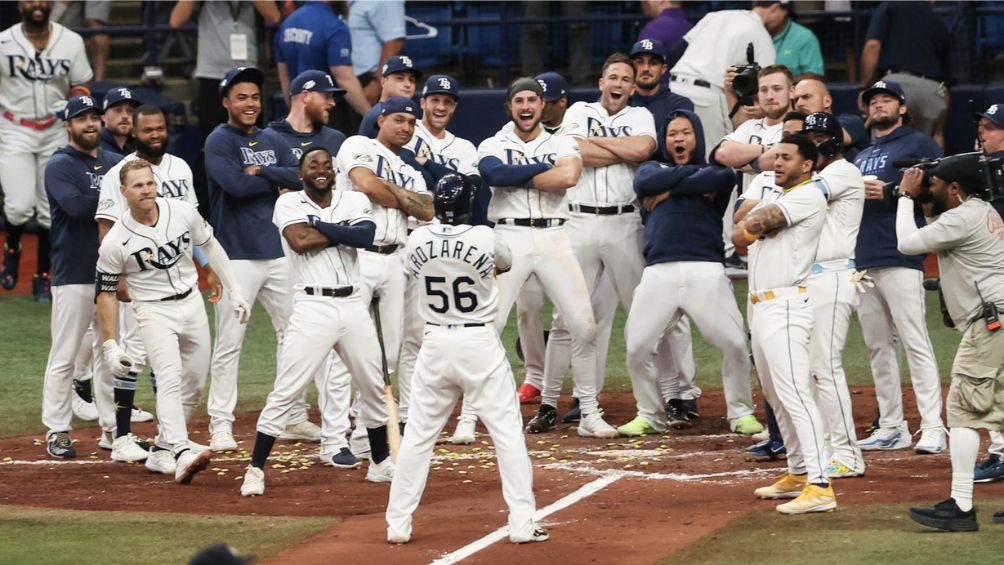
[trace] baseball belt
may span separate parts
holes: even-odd
[[[750,303],[754,304],[788,296],[794,296],[799,294],[803,294],[807,292],[806,287],[802,286],[795,287],[787,287],[769,290],[761,292],[749,294]]]
[[[673,74],[675,75],[671,75],[671,80],[675,82],[680,82],[686,84],[688,83],[697,86],[707,88],[711,88],[712,84],[707,81],[702,79],[694,79],[677,75]]]
[[[387,245],[373,245],[365,247],[364,250],[380,254],[388,255],[393,253],[397,251],[401,246],[397,244],[391,244]]]
[[[171,296],[165,297],[158,300],[162,302],[169,301],[174,301],[181,300],[189,296],[192,292],[194,287],[182,293]]]
[[[6,119],[16,124],[33,129],[37,131],[41,131],[50,128],[56,121],[55,116],[49,116],[41,120],[33,120],[26,118],[20,118],[8,111],[4,111],[2,116]]]
[[[571,212],[578,213],[600,215],[616,215],[624,213],[632,213],[637,209],[632,205],[593,206],[575,203],[569,203],[569,209]]]
[[[506,225],[511,225],[536,228],[548,228],[561,226],[567,221],[562,218],[502,218],[497,221],[497,224]]]
[[[318,296],[337,298],[350,296],[354,291],[354,287],[350,285],[336,288],[318,287],[306,287],[302,290],[309,296],[320,295]]]
[[[838,260],[833,260],[814,263],[811,268],[811,274],[815,275],[825,272],[851,269],[855,269],[856,265],[854,259],[836,259]]]
[[[452,328],[463,327],[467,328],[474,327],[482,327],[486,326],[486,323],[474,323],[452,324],[441,324],[430,322],[426,322],[426,324],[431,326]]]

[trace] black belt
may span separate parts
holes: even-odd
[[[350,296],[354,291],[354,286],[345,286],[343,287],[334,288],[318,287],[306,287],[303,289],[306,294],[310,296],[317,295],[336,298]]]
[[[460,327],[458,326],[467,327],[482,327],[486,326],[486,323],[475,323],[453,324],[439,324],[431,322],[427,322],[428,326],[429,325],[440,327],[449,327],[453,326]]]
[[[702,79],[685,79],[676,75],[671,75],[671,80],[679,82],[688,82],[697,86],[707,88],[711,88],[712,85],[709,82]]]
[[[600,215],[615,215],[623,213],[631,213],[635,211],[635,207],[632,205],[625,205],[603,206],[598,207],[580,204],[569,204],[569,210],[573,212]]]
[[[397,244],[390,244],[388,245],[374,245],[365,247],[366,251],[387,255],[391,254],[397,251],[401,246]]]
[[[561,218],[502,218],[497,221],[497,224],[506,225],[512,225],[525,227],[542,228],[546,228],[562,226],[566,220]]]
[[[184,299],[192,293],[194,287],[189,289],[183,293],[178,294],[159,299],[159,301],[175,301]]]

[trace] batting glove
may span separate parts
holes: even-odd
[[[106,363],[114,377],[119,378],[126,376],[131,369],[133,364],[131,360],[119,346],[115,340],[110,339],[102,342],[103,355]]]
[[[862,294],[867,292],[868,288],[874,288],[875,284],[873,278],[867,275],[867,270],[863,270],[861,271],[855,271],[851,277],[851,282],[857,292]]]
[[[234,311],[237,318],[241,324],[246,324],[250,318],[251,306],[241,297],[236,293],[232,293],[232,299]]]

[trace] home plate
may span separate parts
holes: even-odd
[[[616,450],[590,451],[586,454],[600,457],[629,458],[656,457],[666,455],[666,450],[653,450],[631,449],[625,450]]]

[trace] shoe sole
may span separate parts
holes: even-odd
[[[53,458],[66,460],[67,459],[73,459],[77,456],[75,453],[71,454],[66,454],[60,455],[52,452],[47,449],[47,454]]]
[[[825,504],[812,507],[808,509],[788,510],[783,510],[779,508],[776,508],[777,512],[784,515],[796,515],[823,512],[831,512],[837,508],[837,503],[834,501]]]
[[[320,442],[321,438],[319,437],[310,437],[301,435],[293,434],[282,433],[278,436],[277,440],[290,441],[317,442]]]
[[[787,459],[786,452],[781,454],[769,455],[765,455],[747,454],[746,461],[751,462],[763,462],[782,461]]]
[[[968,521],[964,523],[956,520],[946,520],[928,517],[916,513],[911,509],[907,514],[911,519],[919,524],[929,527],[945,531],[959,532],[970,531],[978,531],[979,527],[978,523],[974,521],[970,522]]]
[[[974,479],[974,483],[981,483],[981,484],[997,482],[1003,480],[1004,480],[1004,475],[995,477],[983,479]]]
[[[402,545],[407,543],[410,541],[409,538],[399,537],[392,537],[387,540],[389,544],[398,545]]]
[[[110,458],[114,461],[127,463],[134,462],[141,462],[145,461],[148,456],[148,453],[138,458],[130,458],[119,455],[119,456],[113,451]]]
[[[373,483],[382,484],[390,483],[392,482],[392,478],[381,477],[375,478],[367,475],[365,481]]]
[[[181,477],[176,478],[176,482],[180,484],[189,484],[196,474],[206,469],[211,461],[211,452],[207,451],[198,454]]]
[[[356,469],[361,467],[361,461],[358,461],[354,464],[341,464],[335,463],[329,460],[325,464],[332,467],[343,469]]]
[[[241,496],[246,497],[263,496],[264,492],[264,486],[263,484],[260,492],[256,489],[252,491],[245,491],[242,485],[241,492]]]
[[[629,431],[625,431],[620,428],[617,428],[618,435],[624,437],[641,437],[647,435],[651,435],[659,433],[653,430],[648,430],[637,432],[633,430]]]
[[[604,439],[610,439],[619,437],[618,432],[614,429],[612,433],[610,432],[594,433],[590,431],[583,431],[580,425],[577,429],[577,434],[581,437],[595,438]]]
[[[863,451],[891,451],[898,450],[907,449],[912,446],[909,444],[902,446],[887,447],[883,446],[870,446],[859,444],[858,443],[858,447]]]
[[[915,451],[917,454],[928,455],[934,455],[942,453],[944,451],[944,447],[939,449],[922,447],[917,446],[919,447],[915,447]]]
[[[238,446],[235,442],[233,445],[220,446],[216,446],[210,445],[209,450],[210,451],[219,453],[232,451],[236,451],[240,448]]]
[[[689,422],[681,422],[670,422],[669,426],[672,429],[679,431],[691,429],[693,423]]]
[[[139,416],[131,416],[130,420],[132,424],[133,423],[143,423],[152,421],[154,418],[152,414],[149,415]]]
[[[862,472],[852,472],[839,474],[826,474],[827,478],[834,479],[852,478],[861,477],[866,473]]]

